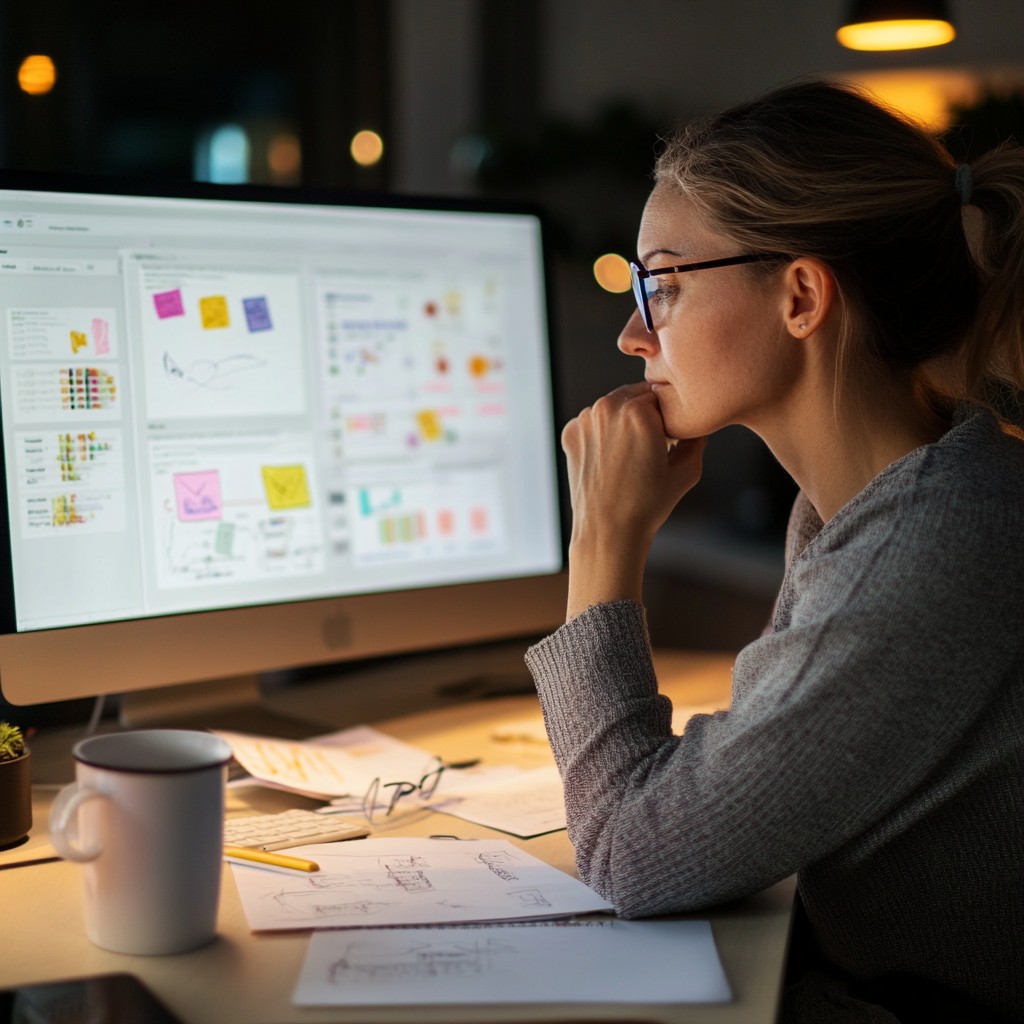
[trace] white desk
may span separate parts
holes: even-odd
[[[786,952],[794,886],[789,879],[754,897],[693,916],[711,920],[720,953],[736,999],[722,1006],[508,1006],[389,1009],[298,1009],[289,1003],[307,945],[308,933],[252,934],[248,929],[229,868],[225,870],[216,941],[201,950],[175,956],[140,957],[104,952],[87,941],[82,926],[79,867],[62,861],[0,870],[0,894],[5,934],[0,943],[0,986],[111,972],[127,972],[140,977],[186,1024],[284,1024],[288,1022],[391,1022],[636,1021],[687,1024],[750,1024],[774,1021]],[[454,706],[372,723],[381,729],[449,760],[479,757],[493,763],[512,762],[528,766],[550,763],[550,749],[534,738],[541,714],[535,697],[511,697]],[[730,657],[664,652],[658,658],[662,689],[678,704],[702,706],[728,702]],[[393,834],[422,835],[497,836],[495,832],[445,815],[429,812],[404,817]],[[45,834],[52,789],[39,789],[34,796],[34,829],[26,845],[0,853],[0,865],[52,852]],[[229,814],[307,805],[301,798],[257,787],[229,790]],[[564,831],[530,840],[511,840],[566,872],[575,873],[571,847]],[[281,694],[282,705],[296,714],[329,708],[330,696],[322,687]],[[67,746],[78,736],[41,737]],[[324,731],[358,723],[324,721]],[[495,727],[518,722],[522,730]]]

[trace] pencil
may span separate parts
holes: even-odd
[[[320,870],[319,864],[313,861],[278,853],[258,850],[240,846],[227,845],[223,848],[225,856],[273,866],[308,872],[315,872]]]

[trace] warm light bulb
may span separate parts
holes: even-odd
[[[593,272],[598,284],[605,290],[614,293],[622,293],[631,290],[630,272],[628,262],[620,255],[612,253],[601,255],[593,264]]]
[[[53,61],[49,56],[36,54],[26,57],[20,66],[18,73],[18,84],[23,91],[31,95],[44,95],[53,89],[56,79],[56,71]]]
[[[363,130],[356,133],[351,142],[350,151],[353,160],[361,166],[371,166],[379,162],[383,154],[383,140],[378,133],[368,130]]]
[[[903,19],[899,20],[867,21],[842,26],[836,33],[838,41],[846,48],[869,51],[884,51],[922,48],[947,44],[955,38],[955,30],[948,21],[935,19]]]

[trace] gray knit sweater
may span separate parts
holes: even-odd
[[[671,734],[669,700],[658,695],[642,607],[628,601],[592,607],[527,652],[565,789],[569,831],[581,877],[629,917],[699,909],[760,890],[793,873],[816,943],[829,964],[869,988],[894,980],[978,1007],[978,1014],[1024,1020],[1024,445],[1003,433],[988,412],[966,406],[943,438],[894,462],[823,526],[807,501],[798,498],[790,527],[786,571],[769,632],[738,653],[730,710],[692,717],[681,736]]]

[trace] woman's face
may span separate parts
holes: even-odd
[[[619,337],[619,349],[645,360],[645,376],[657,396],[668,437],[678,438],[701,437],[729,424],[742,423],[754,429],[779,410],[798,371],[799,343],[788,333],[783,320],[785,305],[781,271],[766,277],[748,266],[739,265],[657,276],[648,282],[656,290],[649,300],[654,331],[648,333],[638,312],[634,312]],[[640,263],[650,270],[704,260],[737,256],[748,250],[708,228],[697,215],[689,201],[665,188],[656,188],[645,207],[637,243]]]

